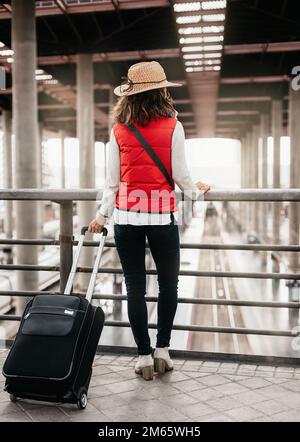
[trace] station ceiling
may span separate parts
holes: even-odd
[[[76,106],[70,104],[76,95],[76,54],[90,52],[94,54],[95,99],[96,107],[107,114],[109,109],[109,90],[119,84],[131,64],[144,60],[156,60],[163,64],[168,80],[183,82],[183,87],[170,89],[179,113],[178,117],[184,125],[187,138],[199,136],[225,136],[240,137],[253,124],[259,124],[260,113],[270,113],[272,97],[284,99],[284,126],[288,121],[288,91],[292,68],[300,64],[300,2],[293,0],[230,0],[226,2],[213,1],[159,0],[52,0],[54,1],[36,1],[38,68],[57,81],[57,85],[38,81],[39,91],[39,119],[51,130],[63,129],[74,135],[76,131]],[[178,33],[182,22],[181,29],[196,27],[197,17],[203,12],[220,15],[225,14],[222,32],[222,22],[213,22],[222,37],[221,45],[220,70],[202,69],[203,61],[192,62],[197,58],[183,58],[187,54],[196,54],[197,50],[184,52],[182,38],[200,37],[206,34]],[[4,49],[11,48],[11,9],[9,1],[0,2],[0,41],[5,45]],[[0,91],[0,108],[11,108],[11,80],[8,73],[7,91]],[[102,125],[96,123],[97,138],[102,140],[107,137],[109,131]],[[0,46],[0,65],[11,67],[6,56],[2,56]],[[214,9],[203,11],[202,3],[215,4]],[[188,18],[177,17],[194,17],[194,24],[189,24]],[[226,9],[221,8],[226,3]]]

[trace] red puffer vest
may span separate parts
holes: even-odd
[[[120,183],[115,205],[119,209],[129,211],[154,213],[171,212],[177,211],[175,193],[160,170],[150,157],[143,147],[126,125],[118,123],[113,128],[115,137],[120,149]],[[164,117],[160,117],[153,120],[145,127],[134,124],[162,161],[171,177],[172,177],[171,163],[171,155],[172,137],[175,126],[177,122],[177,118]]]

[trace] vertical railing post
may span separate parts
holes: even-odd
[[[64,292],[69,273],[72,265],[73,249],[72,240],[73,242],[73,201],[60,201],[60,234],[59,238],[60,242],[60,292]]]

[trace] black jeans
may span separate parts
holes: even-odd
[[[178,225],[173,222],[166,225],[114,225],[115,242],[124,274],[127,294],[127,303],[128,315],[134,339],[137,345],[138,355],[152,354],[152,349],[148,329],[148,313],[145,299],[146,289],[145,250],[145,242],[146,236],[155,263],[158,274],[159,293],[157,307],[157,324],[156,347],[169,347],[173,322],[177,307],[177,300],[178,278],[180,262],[180,253]]]

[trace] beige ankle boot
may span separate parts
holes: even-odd
[[[173,362],[170,357],[169,354],[168,347],[163,347],[161,348],[157,347],[154,352],[154,371],[158,372],[159,373],[166,373],[164,372],[173,370],[174,366]]]
[[[147,355],[139,355],[138,360],[135,366],[135,373],[139,374],[143,374],[142,375],[145,380],[152,380],[153,378],[154,370],[153,359],[151,354]]]

